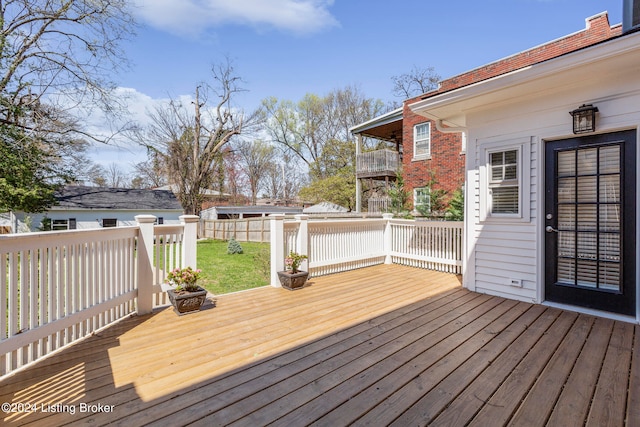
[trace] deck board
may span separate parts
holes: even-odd
[[[268,425],[372,425],[638,425],[640,394],[639,326],[462,290],[459,278],[452,275],[394,265],[383,265],[313,279],[303,290],[289,291],[268,287],[218,297],[199,313],[178,317],[169,309],[161,309],[150,315],[128,318],[0,382],[0,401],[43,404],[68,404],[78,409],[80,402],[114,405],[114,413],[53,413],[40,410],[21,414],[2,414],[3,425],[49,426],[54,425],[226,425],[245,426]],[[174,341],[179,334],[185,334],[183,342]]]

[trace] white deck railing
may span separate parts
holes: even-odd
[[[383,219],[331,220],[309,221],[308,215],[296,215],[295,221],[286,221],[283,215],[271,215],[271,285],[279,286],[277,271],[284,270],[284,258],[291,250],[309,256],[309,260],[301,265],[301,269],[307,270],[314,276],[334,273],[384,263],[395,263],[457,274],[462,272],[462,228],[463,222],[429,221],[421,221],[393,219],[391,214],[385,214]]]
[[[112,323],[135,312],[142,314],[150,312],[154,306],[167,304],[160,284],[164,279],[166,271],[178,266],[195,265],[197,217],[182,216],[183,225],[154,226],[155,216],[136,216],[139,226],[91,230],[74,230],[58,232],[26,233],[0,236],[0,303],[3,308],[0,312],[0,377],[19,369]]]

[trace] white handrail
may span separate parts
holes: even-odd
[[[272,260],[278,262],[278,256],[284,257],[289,251],[308,254],[309,258],[308,269],[312,275],[323,275],[384,263],[395,263],[458,274],[462,273],[462,255],[463,223],[446,221],[423,221],[394,219],[388,214],[382,219],[316,220],[301,219],[296,221],[283,221],[282,231],[271,235],[272,252],[277,247],[278,254]],[[278,287],[276,270],[283,265],[275,265],[272,261],[272,285]],[[307,239],[301,239],[299,233],[306,228],[308,234]],[[300,248],[298,242],[307,240],[307,248]]]
[[[148,312],[155,306],[168,304],[159,285],[168,269],[188,265],[196,268],[195,259],[197,232],[197,216],[182,216],[182,225],[154,226],[155,216],[140,216],[139,226],[101,229],[15,234],[0,236],[0,306],[4,308],[0,313],[0,378],[30,364],[43,357],[135,312],[142,313]],[[151,256],[142,256],[144,230],[150,231]]]

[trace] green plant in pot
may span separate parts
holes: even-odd
[[[197,281],[201,274],[201,270],[190,267],[184,268],[176,268],[168,273],[167,278],[168,284],[174,288],[168,289],[167,293],[171,302],[175,309],[179,314],[183,314],[198,311],[206,299],[207,291],[203,288],[197,285]]]
[[[285,271],[278,272],[278,276],[282,287],[291,290],[302,288],[305,284],[308,278],[309,273],[306,271],[299,271],[300,264],[305,260],[308,259],[308,255],[302,255],[292,251],[285,258]]]

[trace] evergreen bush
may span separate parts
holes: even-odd
[[[230,255],[237,254],[242,254],[243,250],[239,242],[237,242],[233,237],[229,240],[227,248],[227,254],[232,254]]]

